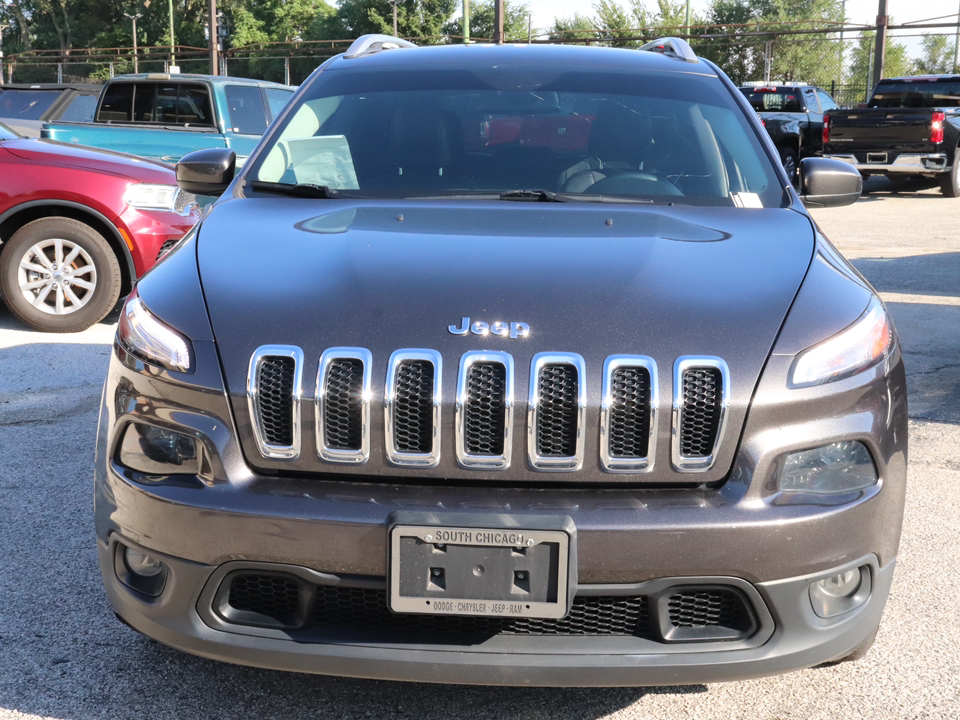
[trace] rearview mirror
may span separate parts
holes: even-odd
[[[820,208],[845,206],[855,202],[861,197],[863,182],[860,173],[852,166],[842,161],[830,158],[812,157],[801,160],[799,172],[800,182],[800,197],[806,207]]]
[[[236,155],[234,151],[226,148],[208,148],[191,152],[183,156],[176,166],[176,175],[178,186],[185,191],[196,194],[218,196],[222,194],[233,180],[236,168]]]

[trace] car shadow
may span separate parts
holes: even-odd
[[[859,202],[876,202],[895,197],[906,197],[928,199],[937,199],[948,202],[950,198],[944,198],[939,189],[938,180],[914,176],[890,179],[882,176],[872,176],[864,182],[863,191]]]
[[[907,372],[910,418],[960,425],[960,304],[960,252],[886,258],[859,258],[851,261],[884,298],[900,336]]]

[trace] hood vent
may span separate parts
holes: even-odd
[[[322,459],[332,462],[362,464],[369,458],[369,411],[372,358],[368,350],[361,348],[330,348],[321,356],[317,382],[317,442],[318,454]]]
[[[264,457],[292,459],[298,457],[300,452],[300,403],[302,380],[303,354],[299,346],[262,346],[252,355],[248,373],[247,386],[248,406],[259,450]]]
[[[434,350],[413,349],[396,351],[391,356],[388,366],[386,391],[384,401],[387,453],[388,460],[396,466],[433,467],[438,466],[440,454],[440,410],[442,363],[441,356]]]
[[[601,461],[605,471],[617,473],[635,473],[652,471],[654,465],[656,445],[657,411],[659,403],[657,365],[653,359],[645,356],[617,355],[607,358],[604,364],[601,415]]]
[[[672,457],[675,468],[681,472],[705,471],[714,465],[715,451],[722,437],[729,392],[729,371],[726,364],[722,359],[714,357],[688,357],[680,357],[676,362],[674,373],[673,435]]]
[[[510,466],[512,455],[513,394],[514,368],[512,357],[508,353],[496,352],[471,352],[463,355],[460,362],[456,411],[457,443],[457,458],[460,465],[466,468],[504,469]]]
[[[557,471],[574,471],[582,468],[583,456],[583,429],[586,401],[584,360],[580,355],[569,353],[541,353],[534,356],[531,365],[531,389],[528,410],[528,452],[530,464],[534,469]]]

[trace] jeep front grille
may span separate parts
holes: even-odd
[[[528,452],[530,463],[536,469],[558,471],[572,471],[581,469],[583,460],[583,425],[586,402],[584,360],[580,355],[569,353],[541,353],[534,356],[531,366],[530,399],[528,409]]]
[[[247,385],[248,407],[259,450],[264,457],[293,459],[300,455],[300,403],[303,362],[303,352],[298,346],[262,346],[252,356],[248,372]]]
[[[471,352],[463,355],[460,362],[456,410],[457,444],[457,460],[462,467],[502,469],[510,466],[512,454],[513,394],[514,365],[510,354],[499,352]]]
[[[653,471],[659,437],[666,444],[666,428],[660,428],[658,417],[660,383],[656,361],[642,355],[615,355],[607,357],[602,370],[599,439],[599,465],[605,472],[635,474]],[[528,466],[541,472],[570,472],[583,468],[587,387],[590,383],[582,356],[572,353],[540,353],[533,357],[530,367],[526,430]],[[515,368],[512,356],[506,352],[472,351],[460,357],[454,418],[456,459],[461,468],[499,470],[510,467],[515,443],[514,402]],[[442,357],[436,350],[402,349],[389,356],[383,398],[385,458],[399,467],[436,468],[440,462]],[[374,361],[368,349],[337,347],[323,351],[318,366],[314,412],[316,451],[322,461],[363,465],[371,456],[371,403],[376,395],[371,389]],[[713,466],[722,442],[730,389],[728,366],[717,357],[683,356],[674,363],[671,435],[672,468],[681,473],[704,473]],[[303,353],[297,346],[262,346],[251,357],[247,381],[248,408],[258,447],[264,458],[299,458]]]
[[[728,400],[728,369],[726,363],[718,357],[681,357],[676,361],[674,375],[673,440],[673,464],[680,472],[703,471],[712,467],[715,459],[715,451],[721,439]]]
[[[391,463],[402,466],[434,467],[439,463],[440,449],[440,409],[442,366],[441,356],[434,350],[401,350],[393,353],[388,364],[386,393],[384,398],[387,456]]]
[[[654,359],[644,356],[615,355],[608,358],[604,363],[601,415],[601,463],[606,471],[624,473],[649,472],[654,466],[656,443],[657,409],[659,404],[657,367]]]
[[[321,355],[317,380],[317,443],[318,453],[321,458],[330,462],[353,463],[365,463],[369,457],[369,411],[372,358],[368,350],[361,348],[330,348]]]

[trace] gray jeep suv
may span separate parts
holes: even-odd
[[[414,47],[396,38],[369,35],[318,68],[302,86],[239,173],[230,150],[199,150],[177,166],[182,188],[222,195],[199,226],[142,280],[123,308],[103,399],[96,460],[96,528],[103,582],[118,617],[147,636],[190,653],[258,667],[387,679],[515,685],[641,685],[697,683],[769,675],[863,654],[877,631],[894,572],[904,501],[908,421],[904,373],[896,332],[878,296],[822,235],[803,205],[842,205],[860,196],[859,174],[822,157],[803,160],[797,194],[748,102],[723,73],[680,40],[664,39],[640,51],[585,47],[519,46]]]

